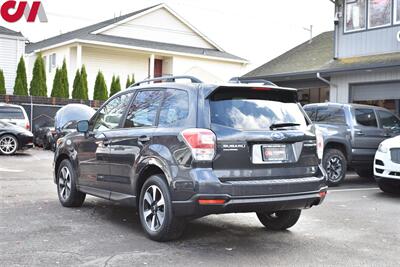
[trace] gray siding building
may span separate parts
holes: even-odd
[[[327,101],[345,103],[358,103],[383,106],[399,114],[400,110],[400,0],[336,0],[333,7],[335,14],[334,31],[324,33],[313,38],[311,42],[306,42],[248,73],[243,76],[244,79],[268,79],[282,86],[288,86],[300,89],[299,98],[303,104]]]

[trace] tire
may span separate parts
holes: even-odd
[[[342,152],[343,151],[341,151],[337,149],[327,149],[323,157],[323,166],[327,173],[328,179],[328,185],[331,186],[337,186],[341,184],[344,180],[346,175],[347,167],[347,162],[346,158]]]
[[[260,221],[267,229],[276,231],[280,231],[285,230],[295,225],[299,219],[301,214],[301,210],[284,210],[286,211],[281,211],[265,213],[256,213],[258,218]]]
[[[70,161],[68,160],[63,160],[61,163],[59,168],[57,172],[57,191],[59,200],[62,206],[67,207],[81,207],[85,199],[86,194],[79,192],[76,188],[76,174]]]
[[[6,134],[0,137],[0,154],[8,155],[12,155],[15,154],[18,149],[19,145],[17,138],[15,136],[7,134]]]
[[[356,172],[360,177],[365,178],[371,178],[369,179],[373,178],[373,169],[356,169]]]
[[[141,190],[139,201],[139,214],[141,225],[149,238],[155,241],[167,241],[179,238],[183,233],[185,226],[185,222],[183,218],[178,218],[173,215],[172,203],[169,188],[163,175],[153,175],[146,180]],[[156,192],[154,196],[154,191]]]
[[[385,179],[381,179],[378,183],[379,188],[384,192],[386,193],[395,194],[400,194],[400,180],[399,182],[391,181],[385,181]]]

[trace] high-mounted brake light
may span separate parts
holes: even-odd
[[[181,135],[186,144],[188,145],[192,152],[193,159],[197,161],[212,161],[215,155],[216,141],[216,137],[214,133],[210,130],[206,129],[192,128],[194,129],[187,129],[181,132]]]

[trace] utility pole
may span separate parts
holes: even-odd
[[[313,35],[313,25],[309,25],[311,26],[308,28],[304,27],[302,28],[310,33],[310,38],[309,43],[312,43]]]

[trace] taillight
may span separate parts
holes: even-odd
[[[25,126],[26,129],[29,130],[30,130],[30,124],[28,121]]]
[[[216,136],[212,131],[207,129],[202,129],[194,128],[192,129],[187,129],[181,132],[181,135],[186,144],[188,145],[191,150],[192,154],[194,160],[199,161],[212,161],[215,155],[216,141]]]
[[[322,160],[323,156],[324,144],[323,135],[320,129],[318,128],[316,128],[315,131],[316,136],[316,140],[317,154],[319,159]]]

